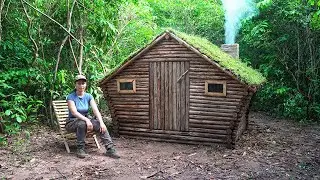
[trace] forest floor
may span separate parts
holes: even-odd
[[[85,159],[80,159],[75,156],[75,145],[71,146],[71,154],[67,153],[61,140],[57,133],[46,128],[39,128],[32,132],[29,141],[21,137],[20,141],[13,142],[8,148],[0,149],[0,178],[7,179],[121,179],[125,180],[144,179],[265,179],[320,179],[320,125],[303,125],[292,121],[270,117],[262,113],[252,112],[249,116],[250,123],[248,130],[243,136],[234,149],[227,149],[223,146],[218,146],[211,147],[158,142],[121,138],[114,139],[118,151],[121,156],[120,160],[103,156],[103,152],[94,147],[88,148],[90,156]]]

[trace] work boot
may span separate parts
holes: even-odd
[[[79,148],[77,151],[77,157],[82,158],[84,158],[88,156],[88,155],[83,148]]]
[[[110,157],[113,158],[117,159],[121,157],[116,153],[116,151],[114,147],[111,147],[107,149],[105,155]]]

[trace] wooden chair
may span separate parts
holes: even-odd
[[[68,153],[70,153],[69,144],[68,146],[67,140],[73,139],[77,138],[75,137],[75,133],[70,133],[66,131],[65,127],[67,118],[68,118],[68,106],[66,101],[64,100],[54,100],[56,101],[52,101],[53,108],[56,116],[57,122],[59,124],[59,128],[60,134],[63,138],[64,144],[66,149]],[[100,148],[100,146],[96,136],[93,132],[89,132],[88,134],[87,132],[87,137],[93,137],[94,140],[99,150]]]

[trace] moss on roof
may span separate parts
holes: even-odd
[[[108,77],[115,73],[122,65],[131,59],[147,46],[151,44],[153,40],[157,38],[167,31],[175,35],[179,38],[183,40],[187,43],[192,46],[200,52],[208,57],[213,61],[219,64],[222,69],[229,71],[237,77],[241,81],[249,85],[260,85],[266,81],[265,77],[263,77],[261,73],[249,66],[245,63],[238,59],[236,59],[222,51],[219,47],[213,44],[206,39],[198,36],[190,35],[171,29],[167,29],[166,31],[161,33],[155,38],[142,48],[132,53],[121,63],[110,71],[106,77],[102,81],[101,79],[100,85]]]
[[[169,31],[185,41],[186,42],[195,48],[203,54],[207,56],[212,60],[216,62],[225,70],[229,70],[241,80],[249,85],[257,85],[261,84],[266,81],[265,77],[263,77],[261,73],[248,66],[247,64],[238,59],[236,59],[224,52],[217,46],[213,44],[209,41],[207,39],[196,36],[190,35],[174,30],[169,30]]]

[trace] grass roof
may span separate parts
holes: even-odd
[[[230,71],[233,74],[241,81],[249,85],[259,85],[265,82],[266,78],[262,76],[262,74],[256,70],[246,64],[239,59],[236,59],[224,52],[217,46],[212,43],[206,39],[198,36],[190,35],[171,29],[165,31],[168,31],[192,46],[200,52],[208,57],[213,61],[220,65],[220,67],[224,70]],[[125,63],[139,53],[143,48],[133,53],[121,63],[110,72],[106,77],[106,78],[115,73],[115,71],[121,67]],[[143,47],[147,47],[152,41],[145,46]],[[162,32],[158,37],[166,32]],[[101,83],[104,81],[102,79]]]
[[[211,43],[211,42],[204,38],[202,38],[198,36],[190,35],[174,30],[168,30],[195,48],[203,54],[210,58],[213,62],[214,61],[220,65],[224,70],[228,70],[238,77],[238,79],[239,79],[249,85],[257,85],[261,84],[266,81],[265,77],[263,77],[261,73],[246,64],[239,59],[236,59],[224,52],[217,46]]]

